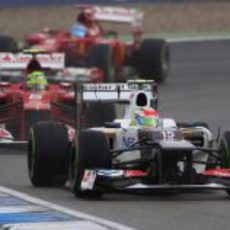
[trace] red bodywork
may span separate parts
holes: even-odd
[[[95,36],[88,34],[84,37],[79,37],[73,36],[70,30],[55,30],[46,28],[42,31],[38,33],[32,34],[26,37],[25,41],[26,43],[26,47],[44,49],[49,52],[64,52],[66,55],[66,64],[70,66],[83,65],[87,67],[88,63],[87,62],[91,48],[95,45],[99,45],[102,44],[111,46],[113,51],[113,58],[112,56],[113,67],[120,72],[119,68],[125,66],[130,65],[130,57],[134,53],[140,49],[142,29],[141,26],[132,26],[133,40],[134,41],[126,43],[117,37],[117,33],[113,31],[107,32],[103,29],[102,29],[98,19],[97,21],[95,17],[93,17],[92,22],[98,24],[100,32]],[[81,10],[80,14],[77,17],[78,22],[82,23],[85,14],[88,10],[97,10],[95,6],[82,5],[76,7]],[[90,24],[86,22],[85,25],[89,31],[90,28]],[[112,39],[108,34],[113,34]],[[79,64],[76,60],[80,60]],[[102,8],[98,7],[99,11]]]
[[[27,133],[31,125],[32,125],[38,121],[50,119],[62,120],[63,121],[71,126],[75,125],[74,124],[74,111],[69,115],[67,110],[59,109],[55,107],[55,104],[67,106],[69,109],[73,109],[74,99],[74,92],[72,84],[67,89],[66,84],[63,88],[61,84],[50,84],[46,90],[30,90],[26,88],[24,83],[19,83],[17,84],[8,84],[8,86],[1,87],[2,85],[0,84],[0,123],[5,123],[8,128],[12,132],[16,139],[21,140],[25,140],[27,136]]]
[[[216,169],[211,169],[207,170],[202,174],[204,175],[212,177],[226,178],[230,178],[230,169],[226,168],[220,168]]]
[[[98,37],[90,37],[80,38],[72,37],[71,33],[67,30],[56,31],[56,33],[52,33],[48,34],[44,33],[32,34],[26,38],[27,46],[37,49],[44,49],[49,52],[65,52],[67,60],[79,59],[85,61],[89,54],[90,49],[93,45],[102,44],[106,44],[112,46],[114,51],[114,64],[118,67],[126,63],[128,54],[130,49],[139,48],[140,41],[136,41],[135,43],[131,44],[126,44],[118,39],[108,39],[102,36]]]
[[[36,70],[43,70],[36,57],[33,57],[28,64],[25,70],[24,76],[20,76],[18,83],[5,82],[0,82],[0,124],[5,124],[7,129],[12,133],[16,140],[26,140],[29,128],[37,122],[42,120],[53,119],[61,121],[70,126],[74,127],[75,123],[74,120],[75,108],[74,83],[65,83],[65,76],[67,69],[63,71],[56,82],[48,83],[47,87],[43,90],[35,89],[29,89],[27,83],[27,78],[28,74]],[[88,74],[80,76],[88,81],[97,82],[104,82],[104,76],[102,72],[96,69],[88,69],[83,71]],[[55,80],[55,76],[50,76],[50,81]],[[15,76],[10,75],[9,79],[15,79]],[[74,82],[77,81],[74,77]]]

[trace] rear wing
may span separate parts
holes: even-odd
[[[19,53],[8,53],[0,52],[0,71],[3,70],[25,70],[28,64],[34,56],[35,54],[29,53],[31,54]],[[64,68],[65,61],[65,57],[63,53],[62,53],[42,54],[40,53],[35,55],[42,68],[46,68],[60,70]]]
[[[137,92],[144,92],[149,99],[152,103],[155,108],[157,108],[157,103],[158,99],[157,94],[157,84],[153,81],[143,80],[137,81],[133,80],[126,83],[92,83],[76,84],[76,91],[75,95],[76,99],[76,131],[81,129],[82,108],[83,102],[89,102],[122,103],[131,103]],[[105,110],[101,112],[106,112]]]
[[[154,100],[157,99],[157,85],[152,81],[129,81],[126,83],[86,83],[82,85],[82,90],[81,88],[82,94],[82,101],[87,101],[92,102],[96,101],[113,102],[120,102],[129,103],[132,98],[134,92],[137,91],[144,91],[149,98]]]
[[[79,4],[75,5],[76,8],[82,10],[83,12],[89,10],[91,11],[93,15],[95,20],[122,23],[129,23],[133,26],[142,26],[143,22],[143,14],[140,10],[136,9],[130,9],[122,7],[111,7],[88,5],[84,5]]]

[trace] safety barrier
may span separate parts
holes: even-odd
[[[48,0],[50,1],[44,0],[1,0],[0,3],[0,7],[6,6],[9,7],[13,7],[35,5],[54,5],[73,4],[82,3],[83,1],[81,0],[64,0],[66,1],[60,0]],[[84,4],[86,3],[93,4],[112,4],[116,3],[120,4],[125,3],[134,3],[132,4],[139,3],[165,3],[169,2],[173,3],[177,3],[189,1],[194,1],[192,0],[84,0]]]

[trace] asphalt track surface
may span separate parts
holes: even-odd
[[[9,187],[17,190],[58,204],[63,206],[127,225],[136,229],[151,230],[155,229],[160,230],[185,230],[201,229],[204,230],[228,230],[229,223],[230,198],[228,198],[224,191],[217,191],[175,194],[167,195],[151,195],[106,194],[102,199],[96,200],[83,200],[75,198],[69,190],[65,188],[35,188],[30,185],[27,175],[26,160],[26,156],[17,151],[1,150],[0,159],[0,185]],[[159,87],[160,105],[160,111],[163,116],[172,117],[179,121],[204,121],[208,123],[215,134],[219,126],[223,130],[230,129],[230,41],[216,41],[214,42],[196,42],[176,43],[171,45],[172,57],[172,70],[167,82],[163,85]]]

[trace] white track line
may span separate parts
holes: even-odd
[[[217,41],[230,40],[230,35],[225,35],[227,36],[211,36],[207,37],[205,36],[189,37],[176,38],[172,38],[166,39],[169,43],[173,43],[190,42],[202,42]]]
[[[55,222],[37,223],[36,224],[32,223],[18,224],[4,224],[4,229],[9,229],[32,230],[40,230],[44,229],[51,230],[57,230],[59,229],[64,230],[68,229],[69,230],[83,229],[90,230],[107,230],[107,228],[106,227],[96,226],[95,223],[90,222],[86,220],[87,221],[83,221],[79,220],[77,221],[59,222],[61,221]]]
[[[42,212],[50,210],[45,207],[38,206],[32,205],[28,206],[30,205],[23,206],[25,205],[20,205],[17,207],[18,206],[10,207],[0,207],[0,214],[3,213],[19,213],[24,212],[22,213],[31,212]]]
[[[22,199],[32,203],[58,211],[71,215],[75,217],[84,219],[97,223],[101,225],[107,226],[115,230],[132,230],[135,228],[131,228],[102,218],[96,217],[92,215],[86,214],[82,212],[73,210],[57,205],[53,203],[42,200],[28,195],[2,186],[0,186],[0,193],[2,192]]]

